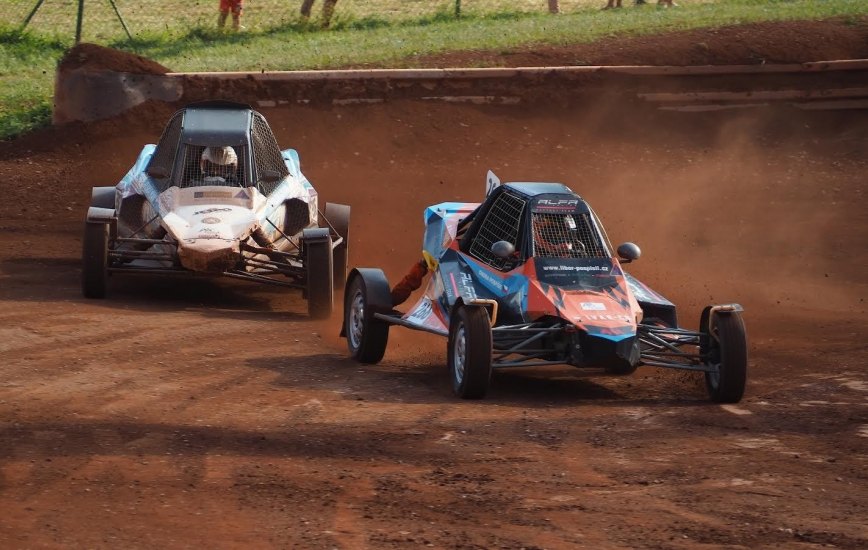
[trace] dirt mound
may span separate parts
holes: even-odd
[[[82,43],[71,48],[61,60],[58,67],[58,71],[111,71],[138,74],[165,74],[172,71],[152,60],[141,56],[89,43]]]
[[[669,65],[673,66],[704,65],[798,63],[823,60],[868,58],[868,17],[854,19],[837,19],[822,21],[781,21],[678,32],[648,36],[612,38],[589,44],[578,44],[563,46],[536,45],[505,51],[473,51],[455,52],[411,58],[400,65],[410,67],[521,66],[628,65]]]

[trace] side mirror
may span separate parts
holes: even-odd
[[[626,242],[617,247],[617,253],[620,259],[626,264],[638,259],[641,255],[641,250],[637,245],[631,242]]]
[[[260,181],[267,183],[273,183],[278,182],[281,178],[279,172],[272,170],[263,170],[260,176]]]
[[[166,179],[169,175],[168,171],[164,168],[155,166],[153,167],[149,167],[146,172],[150,176],[157,179]]]
[[[508,259],[515,253],[515,249],[514,245],[506,241],[502,240],[496,242],[492,244],[491,249],[492,253],[497,257],[501,259]]]

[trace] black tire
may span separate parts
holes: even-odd
[[[108,282],[108,243],[109,229],[106,223],[92,223],[86,222],[83,236],[82,257],[82,292],[85,297],[93,299],[101,299],[106,297]]]
[[[305,265],[307,280],[307,288],[308,312],[310,317],[316,319],[326,319],[332,314],[334,293],[332,282],[332,262],[331,243],[330,238],[322,241],[307,242],[304,244],[305,250]]]
[[[484,397],[489,388],[492,371],[492,333],[489,316],[485,308],[460,306],[453,314],[450,325],[447,354],[448,369],[454,393],[459,397],[465,399],[478,399]]]
[[[333,282],[334,288],[341,289],[345,287],[348,267],[349,231],[350,215],[350,207],[338,204],[327,203],[324,214],[327,221],[332,226],[339,236],[343,238],[343,241],[333,249]]]
[[[366,286],[361,276],[356,276],[347,289],[344,301],[344,325],[348,348],[351,357],[362,363],[374,364],[382,360],[387,346],[389,331],[389,325],[373,318]]]
[[[736,312],[726,314],[717,314],[713,320],[717,335],[717,339],[709,337],[709,359],[706,365],[717,366],[717,371],[705,373],[706,387],[712,400],[721,403],[738,403],[743,396],[746,387],[748,357],[746,333],[742,317]]]

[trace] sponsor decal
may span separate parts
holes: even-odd
[[[414,322],[422,324],[429,318],[433,310],[432,302],[427,297],[407,318],[408,321]]]
[[[211,198],[220,199],[229,199],[233,198],[232,191],[198,191],[194,193],[194,199],[207,199]]]
[[[473,298],[476,296],[474,287],[473,282],[473,276],[470,274],[462,271],[459,275],[459,284],[462,292],[466,296]]]
[[[584,272],[608,272],[607,266],[600,266],[598,265],[594,266],[572,265],[543,265],[542,267],[543,271],[562,271],[569,272],[573,271]]]
[[[216,224],[221,222],[221,219],[216,217],[206,217],[201,220],[203,224]]]
[[[495,288],[500,288],[507,289],[502,280],[501,280],[496,277],[483,269],[478,269],[476,273],[478,277],[491,285]]]
[[[577,206],[579,204],[579,200],[575,199],[539,199],[536,203],[537,206],[550,207],[568,207],[572,208]]]
[[[581,309],[587,311],[606,311],[605,303],[595,302],[581,302],[580,305]]]
[[[460,294],[457,286],[454,274],[450,272],[449,274],[451,285],[451,287],[454,292],[453,296],[457,298]]]
[[[619,321],[628,323],[632,320],[630,316],[626,314],[591,314],[585,316],[585,319],[595,321]]]
[[[194,215],[200,215],[209,214],[217,212],[231,212],[231,208],[225,207],[227,208],[210,208],[203,210],[195,212],[194,211]]]

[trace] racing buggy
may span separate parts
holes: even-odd
[[[264,116],[243,104],[224,102],[204,102],[190,105],[172,115],[157,144],[145,145],[132,168],[115,187],[94,187],[84,229],[82,283],[83,295],[89,298],[105,298],[110,275],[119,273],[190,274],[221,276],[302,290],[307,299],[309,315],[320,318],[329,316],[333,308],[334,286],[342,287],[346,279],[350,207],[328,203],[321,214],[317,193],[301,171],[298,153],[294,149],[280,150],[275,137]]]
[[[355,268],[350,272],[346,286],[342,332],[351,356],[362,363],[377,363],[384,357],[390,328],[396,325],[448,337],[447,362],[454,394],[462,398],[481,398],[487,393],[493,369],[566,364],[596,372],[623,376],[644,365],[702,372],[712,401],[737,403],[744,394],[747,372],[747,343],[740,304],[706,306],[700,316],[698,331],[679,327],[674,304],[626,272],[621,266],[640,258],[639,246],[628,242],[613,250],[600,221],[586,201],[561,183],[502,183],[489,171],[486,198],[481,204],[447,202],[430,206],[424,212],[425,227],[422,268],[431,273],[425,292],[406,313],[394,309],[389,283],[380,268]]]

